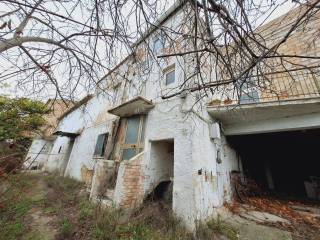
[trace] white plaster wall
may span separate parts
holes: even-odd
[[[241,159],[238,159],[238,156],[236,152],[227,142],[226,138],[223,134],[221,140],[218,144],[220,145],[221,153],[221,158],[222,162],[219,164],[217,164],[218,183],[219,205],[219,206],[223,206],[224,202],[228,202],[232,200],[232,191],[231,186],[230,175],[231,171],[235,170],[238,171],[242,171],[242,166]]]
[[[26,157],[26,161],[24,163],[24,167],[26,168],[30,168],[34,166],[39,167],[43,166],[46,162],[49,156],[48,154],[51,152],[52,145],[53,145],[52,141],[37,138],[33,140]]]
[[[204,220],[214,215],[216,208],[221,206],[225,200],[224,192],[219,190],[219,183],[226,187],[230,180],[225,176],[229,176],[229,172],[235,168],[235,155],[232,149],[229,149],[227,145],[225,150],[228,154],[223,161],[223,165],[218,169],[216,160],[217,156],[217,149],[222,149],[223,145],[222,141],[217,142],[210,139],[209,132],[209,127],[213,122],[206,111],[198,111],[197,114],[188,111],[193,104],[189,99],[174,98],[168,101],[157,103],[154,109],[149,112],[146,123],[146,140],[145,144],[146,158],[146,166],[147,180],[145,184],[145,191],[149,192],[153,189],[155,184],[161,177],[161,173],[166,165],[158,165],[154,150],[150,141],[157,141],[169,139],[174,139],[173,208],[174,212],[185,221],[190,229],[194,228],[197,220]],[[224,176],[219,172],[221,167],[224,172]]]
[[[63,162],[66,154],[68,150],[69,144],[70,142],[68,137],[57,137],[57,138],[54,143],[51,151],[47,161],[44,165],[44,170],[50,172],[60,172],[63,165]],[[61,148],[60,152],[59,153],[60,146]]]
[[[59,122],[58,130],[62,131],[71,132],[81,132],[85,128],[91,127],[110,119],[115,117],[107,113],[107,110],[111,108],[111,101],[110,96],[106,94],[101,93],[95,96],[85,104],[80,107],[69,114]]]
[[[146,140],[145,144],[146,148],[147,156],[150,156],[150,146],[149,141],[153,141],[169,139],[174,139],[174,170],[173,177],[174,175],[173,188],[173,209],[176,214],[183,219],[192,228],[194,221],[194,189],[192,183],[192,142],[189,121],[183,118],[183,114],[180,112],[182,100],[178,98],[169,101],[167,101],[157,104],[154,109],[149,112],[146,124]],[[152,184],[156,178],[156,173],[151,167],[155,164],[150,162],[153,158],[146,158],[146,179],[145,191],[149,192],[153,186]]]
[[[118,94],[118,99],[129,100],[139,95],[146,97],[148,100],[152,100],[155,102],[162,101],[161,98],[165,93],[173,93],[180,90],[177,86],[184,82],[187,67],[185,57],[173,56],[161,60],[149,53],[148,56],[144,59],[148,64],[145,65],[148,67],[143,67],[143,62],[141,60],[130,57],[114,70],[108,77],[105,82],[114,82],[121,83],[120,92],[120,97]],[[163,24],[163,28],[174,29],[179,33],[177,34],[172,31],[168,31],[167,33],[171,39],[179,38],[177,42],[178,43],[175,50],[180,52],[187,51],[191,41],[181,37],[182,36],[181,31],[187,33],[187,28],[191,26],[194,27],[190,22],[190,15],[186,15],[185,10],[180,9]],[[138,50],[153,49],[154,41],[159,37],[160,31],[155,31],[136,47]],[[173,65],[175,65],[175,73],[176,81],[168,86],[165,85],[165,74],[164,70]],[[188,20],[188,23],[182,29],[180,22],[185,16]],[[165,49],[171,45],[170,41],[166,41]],[[124,92],[124,96],[121,95]]]
[[[195,222],[207,219],[215,215],[215,208],[222,206],[225,201],[229,201],[231,197],[230,172],[239,169],[237,156],[235,152],[227,143],[225,138],[221,132],[221,139],[212,140],[209,135],[209,126],[214,122],[205,110],[200,108],[194,114],[190,109],[193,104],[195,99],[189,97],[185,99],[176,98],[166,102],[158,103],[155,108],[149,114],[147,119],[146,134],[146,145],[150,155],[147,163],[149,174],[149,181],[145,188],[151,188],[153,181],[159,176],[157,171],[152,167],[157,165],[152,162],[152,149],[150,149],[150,140],[174,139],[174,174],[173,197],[173,210],[188,223],[189,227],[194,227]],[[222,161],[221,165],[217,163],[217,151],[220,150]]]
[[[196,220],[203,220],[209,218],[214,212],[214,207],[217,207],[219,201],[217,193],[217,183],[216,160],[216,155],[217,147],[214,143],[209,136],[209,125],[212,124],[209,117],[205,116],[205,112],[201,113],[206,118],[201,119],[195,115],[192,116],[194,124],[193,124],[192,147],[193,178],[193,185],[195,193],[195,210]]]
[[[108,132],[110,128],[110,121],[104,123],[84,129],[82,133],[75,140],[74,146],[70,156],[70,158],[66,169],[65,176],[71,177],[80,181],[85,180],[81,178],[81,169],[84,165],[89,170],[94,170],[95,161],[93,158],[96,142],[99,134],[102,134]]]
[[[156,141],[152,141],[154,142],[149,142],[150,155],[150,159],[148,167],[148,169],[150,177],[149,179],[150,189],[154,189],[161,181],[170,181],[173,176],[174,157],[174,153],[169,151],[171,147],[170,145],[174,146],[174,142]],[[174,149],[173,147],[172,150]]]
[[[59,123],[58,130],[65,132],[80,133],[75,139],[74,145],[66,168],[65,175],[81,181],[81,167],[84,166],[88,169],[93,170],[95,162],[92,157],[93,155],[98,135],[109,131],[111,122],[116,117],[107,113],[107,110],[111,108],[111,104],[112,100],[109,95],[101,93],[92,98],[88,103],[75,110],[69,114]],[[67,150],[69,145],[69,137],[58,137],[55,142],[50,156],[46,165],[46,170],[51,171],[60,170]],[[59,154],[58,151],[60,146],[63,148]]]

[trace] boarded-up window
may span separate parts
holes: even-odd
[[[95,148],[94,155],[97,156],[102,156],[100,157],[104,156],[105,148],[108,138],[108,133],[104,133],[106,134],[102,134],[98,135],[98,136]]]
[[[126,124],[126,132],[124,142],[122,145],[122,158],[123,160],[127,160],[133,157],[139,153],[143,150],[144,133],[145,117],[144,115],[137,115],[127,119]]]

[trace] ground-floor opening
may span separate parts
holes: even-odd
[[[320,138],[320,129],[310,129],[306,130],[269,133],[235,136],[231,136],[227,137],[228,142],[237,152],[241,160],[244,174],[253,179],[265,190],[270,191],[280,196],[284,196],[294,198],[299,198],[320,200],[320,158],[319,154]]]
[[[69,139],[69,141],[66,151],[65,149],[65,153],[62,164],[60,171],[60,175],[64,176],[65,174],[66,169],[69,161],[70,159],[71,154],[74,144],[75,140],[76,139],[72,137],[72,138]],[[60,146],[59,152],[61,151],[61,147]]]
[[[149,194],[148,198],[154,200],[160,200],[165,202],[172,206],[172,196],[174,173],[174,139],[167,139],[165,140],[155,141],[151,141],[150,158],[150,168],[152,172],[152,176],[154,185],[153,191]]]

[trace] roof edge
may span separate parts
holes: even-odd
[[[92,99],[94,95],[90,95],[92,94],[86,96],[78,102],[76,103],[70,108],[66,111],[59,117],[58,118],[57,117],[58,121],[60,121],[65,117],[77,109],[81,106],[85,104],[91,99]]]

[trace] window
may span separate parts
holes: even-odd
[[[159,55],[164,47],[164,44],[161,38],[160,37],[158,38],[154,41],[153,50],[155,55]]]
[[[174,69],[170,71],[165,74],[165,82],[166,80],[165,84],[167,85],[171,84],[175,82],[175,69]]]
[[[127,121],[127,127],[125,141],[126,144],[136,143],[138,139],[138,133],[140,121],[140,117],[138,116],[130,118]]]
[[[122,145],[122,160],[128,160],[130,159],[142,151],[143,149],[144,134],[145,116],[143,115],[138,115],[131,117],[126,120],[126,132],[123,144]]]
[[[256,88],[256,85],[253,79],[249,78],[251,79],[245,79],[247,80],[243,81],[240,80],[235,83],[235,86],[240,94],[239,98],[239,102],[242,104],[252,103],[259,102],[259,94]]]
[[[245,92],[241,93],[240,99],[239,100],[241,104],[252,103],[259,102],[259,95],[257,90],[253,90],[249,92]]]
[[[94,155],[97,156],[103,157],[104,156],[105,148],[108,138],[108,133],[106,133],[102,134],[98,135],[98,136],[95,148]]]

